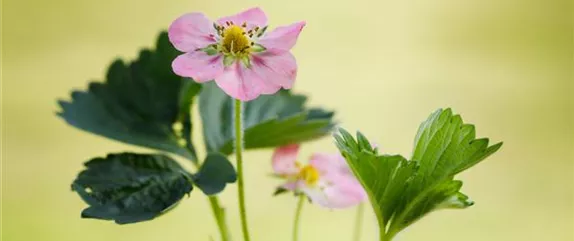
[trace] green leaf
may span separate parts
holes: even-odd
[[[166,33],[161,33],[155,50],[143,49],[136,60],[128,64],[120,60],[113,62],[108,70],[105,83],[91,82],[87,91],[73,91],[71,101],[59,101],[62,110],[58,115],[71,125],[86,131],[122,142],[175,153],[195,161],[195,152],[191,139],[192,124],[190,118],[190,108],[194,98],[200,90],[201,86],[193,81],[179,77],[172,72],[171,65],[173,59],[180,53],[171,46]]]
[[[476,164],[481,161],[500,148],[501,143],[488,147],[489,140],[487,138],[475,139],[475,129],[474,125],[463,123],[462,118],[458,115],[453,115],[451,109],[444,110],[440,109],[431,115],[426,121],[422,123],[416,136],[412,160],[421,164],[421,171],[425,173],[420,180],[426,186],[432,185],[434,182],[442,180],[446,177],[451,176]]]
[[[392,220],[391,229],[390,227],[391,232],[398,232],[421,218],[432,211],[443,208],[445,204],[450,208],[451,202],[455,199],[458,201],[459,191],[462,186],[462,182],[455,180],[446,180],[429,187],[427,187],[421,192],[416,195],[413,199],[409,201],[404,209],[398,209],[396,218]],[[456,205],[464,205],[457,208],[465,208],[473,204],[471,203],[464,203],[460,202]]]
[[[452,195],[447,199],[437,206],[437,209],[443,209],[441,208],[448,209],[461,209],[474,205],[474,201],[470,200],[468,196],[462,193],[459,192],[453,195]]]
[[[294,95],[287,91],[281,91],[274,95],[265,95],[244,104],[244,123],[245,133],[244,140],[246,149],[265,148],[270,148],[293,143],[298,143],[319,138],[329,134],[334,125],[332,118],[335,113],[319,109],[308,109],[304,107],[307,97],[300,95]],[[199,105],[204,131],[204,138],[209,152],[220,152],[228,155],[233,152],[233,100],[223,92],[213,83],[204,84],[199,99]]]
[[[202,165],[200,169],[194,176],[194,181],[195,185],[201,189],[206,195],[213,195],[218,193],[222,191],[228,183],[234,183],[237,179],[237,175],[233,166],[226,157],[218,153],[210,153],[206,158]]]
[[[381,240],[389,240],[397,233],[432,211],[445,208],[465,208],[474,204],[466,195],[461,193],[462,182],[454,179],[455,175],[473,166],[495,152],[501,147],[502,142],[488,147],[488,139],[475,139],[475,129],[473,125],[463,123],[462,118],[458,115],[453,115],[450,109],[436,111],[426,121],[422,123],[415,138],[415,145],[413,156],[410,161],[399,155],[380,155],[376,148],[372,147],[369,140],[359,132],[356,139],[348,132],[341,129],[338,135],[335,135],[336,144],[367,193],[379,222],[381,230]]]
[[[399,155],[378,155],[373,147],[367,141],[360,144],[345,130],[341,129],[339,136],[336,136],[336,143],[341,153],[345,158],[354,174],[365,189],[376,214],[379,222],[384,227],[393,214],[399,204],[407,186],[411,183],[417,169],[416,163],[407,161],[405,158]],[[359,132],[356,136],[363,136]]]
[[[485,138],[476,139],[475,128],[473,124],[464,124],[460,115],[453,115],[451,108],[444,110],[440,109],[435,112],[424,122],[420,126],[415,139],[415,145],[412,160],[420,165],[418,175],[414,178],[413,183],[407,190],[406,199],[410,200],[414,200],[428,189],[434,187],[440,187],[446,181],[453,180],[454,176],[462,171],[467,169],[478,163],[495,152],[501,147],[502,143],[498,143],[488,147],[489,139]],[[401,230],[432,210],[423,208],[413,208],[409,211],[413,214],[405,215],[403,220],[399,218],[393,225],[393,229]],[[440,196],[443,200],[435,199],[431,206],[437,206],[454,195],[458,195],[458,190],[452,189],[449,197]],[[406,212],[409,206],[404,204],[399,211]]]
[[[182,197],[192,191],[191,175],[173,160],[165,155],[151,155],[128,153],[111,154],[104,158],[95,158],[85,163],[86,169],[79,174],[72,185],[72,189],[78,193],[86,203],[91,206],[83,210],[81,217],[108,220],[113,220],[119,224],[135,223],[152,219],[164,213],[177,204]]]

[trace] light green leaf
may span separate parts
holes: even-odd
[[[461,193],[462,182],[453,179],[456,174],[473,166],[495,152],[501,147],[502,142],[488,147],[488,139],[475,139],[475,130],[473,125],[463,123],[462,118],[457,115],[453,115],[451,109],[435,111],[426,121],[422,123],[416,136],[413,157],[408,161],[400,155],[379,155],[377,150],[371,146],[371,142],[359,132],[356,139],[346,131],[341,129],[338,135],[335,135],[336,144],[351,168],[367,192],[375,213],[378,219],[381,232],[381,241],[391,240],[394,235],[432,211],[445,208],[464,208],[474,204],[467,196]]]
[[[440,187],[445,181],[452,180],[456,174],[473,166],[501,148],[502,142],[488,147],[489,140],[486,138],[475,139],[475,129],[474,125],[468,124],[464,124],[460,115],[453,115],[451,109],[443,110],[439,109],[430,116],[426,121],[422,123],[416,136],[412,160],[420,165],[418,173],[407,190],[406,197],[407,200],[414,200],[431,187]],[[404,220],[397,220],[393,224],[392,229],[401,230],[433,209],[415,209],[411,210],[412,214],[404,216]],[[432,206],[438,205],[453,195],[458,194],[458,189],[442,200],[436,199]],[[408,205],[404,205],[397,211],[402,212],[407,212]]]
[[[415,162],[410,162],[400,155],[378,155],[376,150],[367,142],[363,141],[357,142],[351,134],[341,129],[339,135],[335,136],[337,146],[347,161],[351,169],[359,181],[365,189],[378,219],[380,226],[384,229],[389,219],[395,214],[395,210],[401,201],[407,186],[410,184],[414,176],[417,166]],[[367,140],[358,132],[359,139]]]
[[[244,143],[246,149],[265,148],[270,148],[293,143],[298,143],[319,138],[329,134],[334,125],[332,118],[334,113],[320,109],[308,109],[303,106],[306,101],[306,96],[292,94],[287,91],[281,91],[274,95],[263,95],[252,101],[244,103],[244,126],[245,130]],[[220,152],[228,155],[233,152],[233,108],[233,100],[223,92],[213,83],[203,84],[203,89],[199,98],[199,105],[206,145],[209,152]]]

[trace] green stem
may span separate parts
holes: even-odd
[[[229,230],[227,225],[226,222],[224,209],[221,206],[217,197],[218,196],[208,196],[208,198],[212,211],[214,217],[215,217],[218,228],[220,233],[221,239],[221,241],[231,241],[231,238]],[[200,166],[198,163],[195,163],[195,167],[199,170]]]
[[[228,228],[226,224],[225,218],[225,214],[223,209],[220,205],[217,197],[215,196],[210,196],[208,197],[211,207],[212,211],[217,223],[221,237],[221,241],[230,241],[230,236]]]
[[[364,202],[362,202],[358,205],[357,210],[355,224],[353,237],[353,241],[360,241],[361,239],[362,224],[363,220],[364,208]]]
[[[220,204],[217,196],[207,196],[212,210],[213,215],[216,220],[217,225],[221,236],[221,241],[231,241],[231,238],[228,226],[227,227],[225,216],[225,212],[223,208]],[[199,162],[200,158],[196,156],[198,162],[192,162],[197,170],[199,170],[201,166]],[[192,119],[191,101],[190,104],[189,117],[191,121]],[[192,134],[190,131],[190,135]]]
[[[234,110],[235,116],[234,123],[235,121],[235,150],[237,165],[237,173],[238,193],[239,207],[242,229],[244,240],[242,241],[250,241],[249,231],[248,226],[246,213],[245,200],[244,188],[243,169],[242,150],[243,152],[243,140],[242,111],[242,104],[241,100],[235,100],[235,106]]]
[[[380,241],[388,241],[392,240],[386,235],[386,229],[385,224],[382,220],[382,218],[378,220],[379,228],[379,233]]]
[[[303,205],[305,200],[305,196],[304,195],[300,195],[298,203],[296,208],[294,220],[293,229],[292,235],[293,241],[298,241],[299,235],[299,228],[300,218],[302,210]]]
[[[390,231],[386,233],[386,241],[390,241],[394,238],[397,233],[397,231],[395,230],[388,230]]]
[[[391,241],[394,237],[396,233],[397,232],[393,232],[393,230],[385,231],[385,227],[381,227],[379,228],[383,231],[380,231],[380,241]]]

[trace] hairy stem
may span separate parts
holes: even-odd
[[[299,235],[299,228],[300,218],[302,210],[303,205],[305,200],[305,196],[304,195],[300,195],[298,203],[296,208],[293,226],[292,239],[294,241],[298,241]]]
[[[234,121],[235,133],[235,150],[237,165],[237,175],[239,208],[241,221],[242,230],[244,241],[250,241],[250,238],[247,220],[245,201],[244,186],[242,153],[243,149],[243,140],[242,111],[243,113],[241,100],[235,100],[235,104],[234,113],[235,117]]]

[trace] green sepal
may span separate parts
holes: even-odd
[[[259,44],[258,45],[257,43],[252,46],[251,46],[250,50],[255,53],[263,52],[263,51],[267,50],[263,45]]]
[[[229,66],[230,66],[235,62],[236,58],[234,56],[230,55],[225,55],[223,60],[224,66],[228,67]]]
[[[206,53],[207,55],[212,56],[219,54],[221,52],[217,49],[217,45],[209,45],[209,46],[202,49],[200,50]]]
[[[266,31],[268,27],[269,26],[264,26],[263,28],[259,29],[256,36],[259,37],[261,37]]]
[[[283,194],[285,194],[289,192],[289,190],[282,187],[278,187],[273,194],[273,196],[277,196]]]
[[[251,61],[249,56],[245,56],[241,57],[241,60],[243,64],[246,68],[251,68]]]

